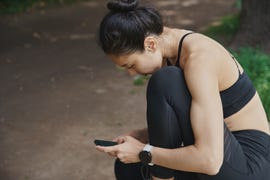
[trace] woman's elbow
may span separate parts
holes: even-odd
[[[205,170],[205,174],[213,176],[213,175],[217,175],[219,172],[223,163],[223,156],[212,156],[208,158],[206,163]]]

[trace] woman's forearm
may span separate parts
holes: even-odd
[[[216,156],[211,154],[210,152],[199,150],[196,146],[192,145],[189,146],[175,149],[167,149],[155,147],[153,147],[152,152],[152,163],[173,169],[184,171],[195,172],[207,174],[212,175],[217,174],[220,168],[221,164]]]

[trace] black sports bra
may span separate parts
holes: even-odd
[[[221,102],[222,100],[223,112],[223,117],[226,118],[242,109],[252,98],[255,95],[256,91],[251,81],[246,73],[244,72],[241,74],[237,63],[236,63],[236,59],[232,56],[233,61],[234,60],[237,66],[239,74],[239,76],[237,80],[232,86],[227,89],[220,92]],[[178,50],[178,55],[177,60],[175,66],[180,67],[180,58],[183,41],[186,36],[193,33],[194,32],[189,32],[182,37],[179,43]],[[167,61],[168,65],[171,65],[169,61]]]

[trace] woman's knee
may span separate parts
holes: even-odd
[[[155,89],[160,91],[168,89],[170,87],[175,86],[175,84],[184,83],[185,83],[184,78],[184,76],[182,71],[180,68],[173,66],[169,66],[167,67],[161,68],[161,69],[155,72],[152,76],[149,81],[148,88],[151,89]]]
[[[171,104],[171,101],[176,101],[174,100],[181,102],[181,104],[183,104],[181,101],[189,103],[190,99],[190,93],[187,87],[183,72],[180,68],[173,66],[169,66],[160,69],[153,74],[149,81],[147,91],[147,101],[150,101],[157,98],[161,98],[164,100],[166,100],[168,104]]]

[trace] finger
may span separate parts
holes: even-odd
[[[122,136],[119,136],[115,138],[114,137],[113,141],[118,143],[119,144],[123,143],[122,140]]]
[[[119,142],[117,141],[119,137],[117,137],[112,140],[115,142]]]
[[[126,136],[125,139],[125,141],[127,141],[131,139],[134,139],[134,137],[130,136]]]
[[[116,152],[109,152],[108,154],[113,157],[117,157],[117,156]]]
[[[105,153],[112,152],[110,148],[108,147],[100,146],[96,146],[96,148],[98,151],[105,152]]]
[[[104,146],[96,146],[96,149],[102,152],[108,153],[113,152],[117,152],[118,150],[118,145],[114,145],[116,146],[106,146],[108,147]]]
[[[121,140],[123,143],[127,141],[128,141],[128,140],[130,136],[123,136],[122,135]]]
[[[125,136],[119,136],[117,139],[117,143],[120,144],[121,144],[125,142]]]
[[[95,146],[96,149],[101,152],[104,152],[104,148],[101,146]]]
[[[131,136],[125,136],[124,139],[125,143],[127,141],[136,140],[137,140],[137,139]]]
[[[122,154],[120,152],[119,154],[118,152],[117,157],[121,162],[124,162],[124,159]]]
[[[127,164],[132,162],[130,161],[126,158],[124,157],[120,157],[122,158],[118,158],[122,163]]]

